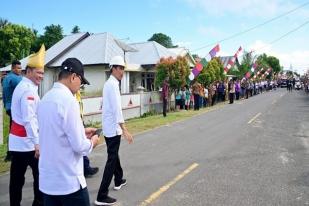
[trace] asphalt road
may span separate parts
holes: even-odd
[[[130,145],[124,140],[121,145],[120,154],[125,176],[129,184],[118,191],[110,190],[110,195],[118,199],[117,205],[133,206],[138,205],[166,206],[209,205],[213,206],[226,205],[230,206],[309,205],[309,96],[302,91],[294,91],[290,94],[283,88],[244,100],[218,107],[213,111],[199,115],[187,120],[178,122],[158,128],[136,136],[134,144]],[[92,203],[95,199],[101,179],[103,170],[102,168],[106,160],[106,146],[100,146],[91,154],[92,166],[100,166],[100,173],[87,180]],[[9,205],[8,187],[9,175],[0,175],[0,206]],[[23,193],[23,205],[31,205],[32,195],[32,182],[29,171]]]

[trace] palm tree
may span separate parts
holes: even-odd
[[[2,28],[7,25],[11,23],[6,19],[0,18],[0,28]]]

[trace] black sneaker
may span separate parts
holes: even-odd
[[[95,167],[87,169],[84,173],[85,177],[90,177],[96,174],[99,170],[99,168],[98,167]]]
[[[126,179],[122,179],[122,181],[120,185],[116,185],[114,186],[114,190],[120,190],[123,185],[124,187],[127,183]]]
[[[101,199],[102,198],[97,198],[97,200],[95,200],[94,204],[99,206],[104,205],[114,205],[117,201],[117,200],[111,197],[107,196],[106,197]]]

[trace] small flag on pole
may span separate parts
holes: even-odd
[[[207,61],[209,61],[216,56],[219,51],[220,51],[220,47],[218,43],[214,48],[210,50],[210,51],[205,58],[206,58]]]

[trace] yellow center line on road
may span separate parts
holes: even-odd
[[[197,163],[194,163],[171,181],[167,183],[167,184],[163,186],[158,190],[150,195],[147,199],[142,202],[139,206],[146,206],[150,204],[155,200],[162,194],[165,192],[172,186],[177,182],[187,175],[189,173],[195,169],[195,168],[199,166]]]
[[[255,119],[261,115],[261,113],[259,113],[255,115],[248,123],[249,124],[251,124]]]

